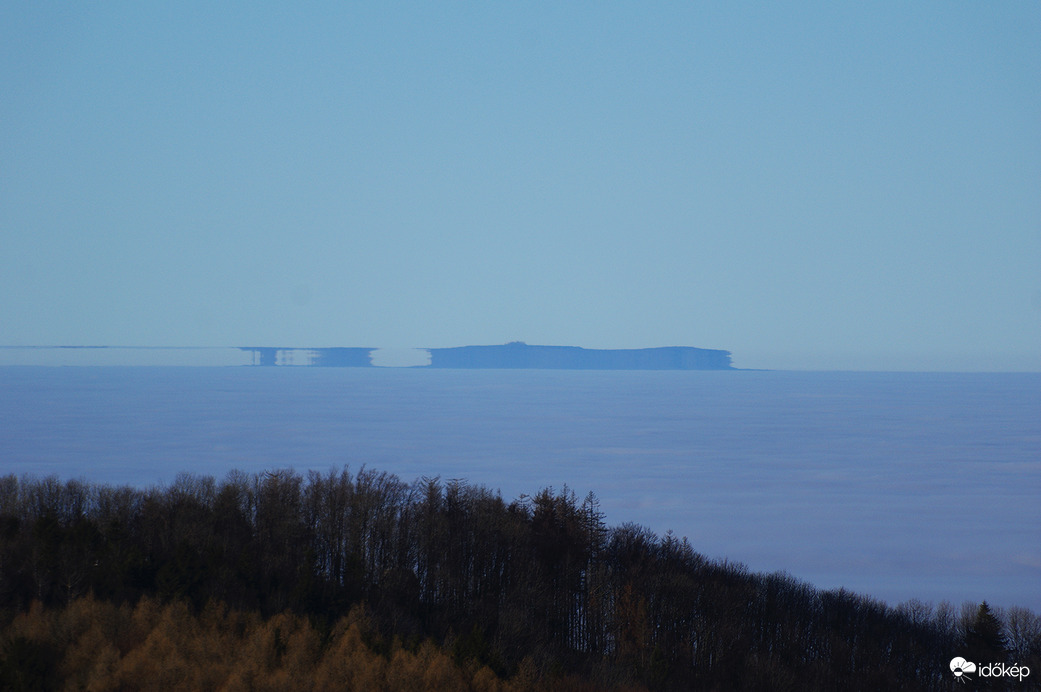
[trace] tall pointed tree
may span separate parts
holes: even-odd
[[[993,612],[987,602],[983,601],[978,607],[975,617],[968,627],[965,641],[968,660],[978,663],[1005,662],[1007,655],[1007,645],[1000,620]]]

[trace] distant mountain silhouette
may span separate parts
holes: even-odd
[[[482,368],[527,369],[631,370],[721,370],[732,369],[730,352],[688,347],[669,347],[609,350],[584,348],[573,346],[548,346],[528,345],[522,342],[514,342],[503,345],[489,346],[469,346],[431,350],[431,368],[477,369]]]
[[[252,366],[302,366],[325,367],[372,367],[370,356],[371,352],[378,349],[366,347],[304,348],[294,347],[239,347],[239,349],[252,354]]]
[[[410,366],[443,369],[563,369],[586,370],[733,370],[730,351],[684,347],[665,347],[638,349],[589,349],[573,346],[551,346],[529,345],[522,342],[512,342],[504,345],[472,346],[425,349],[430,355],[430,365]],[[253,355],[253,365],[264,366],[286,365],[324,367],[375,367],[372,362],[372,348],[314,348],[240,347]]]

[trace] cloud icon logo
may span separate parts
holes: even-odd
[[[950,663],[950,668],[956,678],[960,679],[965,675],[969,673],[975,673],[977,669],[976,664],[961,657],[954,657]]]

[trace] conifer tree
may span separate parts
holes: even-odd
[[[966,632],[965,642],[968,660],[979,663],[1005,662],[1007,653],[1007,647],[1000,620],[992,611],[987,602],[983,601],[979,606],[973,619]]]

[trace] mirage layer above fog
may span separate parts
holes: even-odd
[[[528,345],[522,342],[513,342],[503,345],[418,349],[429,361],[409,366],[451,369],[563,369],[586,370],[733,370],[730,351],[682,347],[667,347],[636,349],[588,349],[572,346],[548,346]],[[265,366],[286,365],[328,367],[375,367],[373,355],[379,348],[309,348],[241,347],[243,351],[252,352],[252,365]]]

